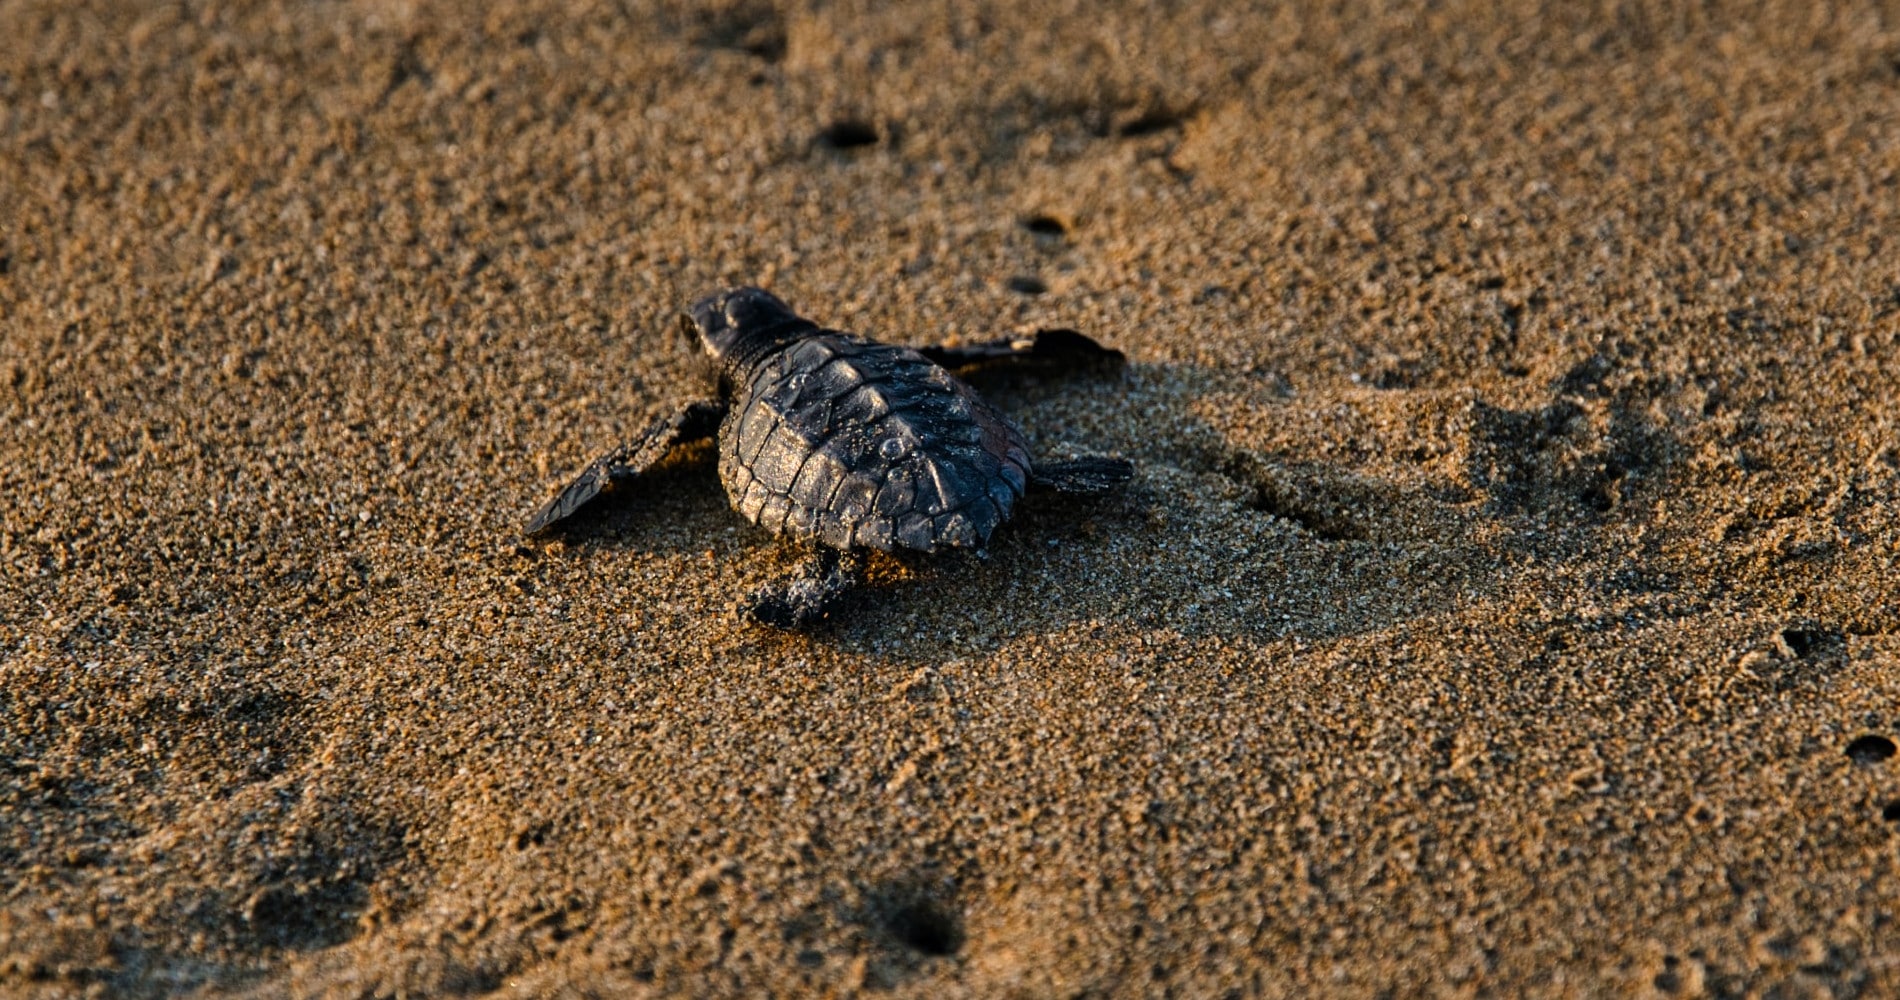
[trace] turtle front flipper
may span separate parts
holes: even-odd
[[[567,519],[603,492],[633,479],[644,473],[676,446],[714,436],[726,412],[724,404],[712,401],[695,401],[669,416],[661,417],[647,426],[638,438],[597,458],[533,515],[522,530],[524,535],[536,535]]]
[[[1036,463],[1032,473],[1031,486],[1074,494],[1087,494],[1107,492],[1129,481],[1134,473],[1134,466],[1128,460],[1088,455],[1074,460]]]
[[[805,563],[793,577],[755,591],[746,598],[742,609],[753,621],[777,628],[793,630],[806,628],[822,619],[835,609],[844,595],[859,583],[864,560],[861,553],[820,546],[813,557]]]
[[[1126,358],[1120,351],[1105,347],[1086,335],[1070,329],[1046,329],[1037,332],[1033,337],[1015,337],[968,345],[920,347],[917,352],[948,370],[1003,363],[1016,364],[1026,363],[1054,368],[1081,367],[1112,368],[1123,364]]]

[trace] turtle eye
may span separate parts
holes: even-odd
[[[723,305],[723,312],[728,326],[735,328],[745,325],[745,318],[756,311],[747,297],[735,294],[728,296]]]

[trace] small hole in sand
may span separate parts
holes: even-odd
[[[1869,734],[1857,738],[1848,745],[1845,752],[1849,758],[1857,764],[1872,765],[1892,758],[1896,752],[1896,745],[1892,740],[1882,736]]]
[[[1182,125],[1182,118],[1178,115],[1164,111],[1151,111],[1121,126],[1118,133],[1124,137],[1140,137],[1178,128]]]
[[[887,925],[890,932],[907,946],[925,954],[940,956],[954,954],[963,945],[963,933],[957,916],[929,900],[917,900],[903,905],[892,913]]]
[[[1900,822],[1900,798],[1887,803],[1883,808],[1881,812],[1881,816],[1884,821],[1891,822]]]
[[[517,830],[512,842],[515,851],[525,851],[545,845],[548,835],[551,831],[551,824],[543,823],[537,823]]]
[[[830,148],[839,149],[847,149],[872,145],[878,142],[879,136],[874,127],[864,122],[853,120],[841,120],[827,126],[818,134],[819,141]]]
[[[1599,482],[1584,490],[1579,496],[1579,500],[1585,506],[1598,513],[1608,513],[1615,509],[1618,497],[1615,484],[1610,482]]]
[[[1059,237],[1065,235],[1068,230],[1067,226],[1058,219],[1048,215],[1035,215],[1021,221],[1023,228],[1034,234],[1041,236]]]
[[[1813,629],[1785,629],[1780,634],[1780,638],[1790,652],[1797,658],[1807,658],[1811,654],[1838,643],[1844,643],[1846,637],[1841,633],[1827,630]]]
[[[1006,286],[1009,290],[1020,294],[1033,296],[1045,293],[1048,289],[1047,284],[1037,277],[1026,275],[1019,275],[1007,279]]]

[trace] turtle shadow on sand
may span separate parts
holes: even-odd
[[[824,641],[887,650],[915,635],[979,634],[1000,640],[1089,621],[1169,627],[1191,634],[1316,634],[1338,630],[1339,620],[1320,612],[1353,591],[1394,531],[1387,514],[1407,501],[1402,486],[1336,472],[1324,462],[1240,448],[1191,415],[1187,399],[1149,400],[1144,418],[1181,428],[1167,440],[1140,442],[1133,421],[1109,448],[1126,444],[1140,472],[1126,488],[1097,495],[1036,494],[980,551],[875,554],[868,560],[865,585],[837,597],[827,616],[803,629]],[[714,471],[715,449],[703,443],[680,447],[641,479],[629,481],[561,526],[562,536],[575,547],[630,544],[649,550],[682,553],[709,550],[750,578],[797,566],[802,546],[754,528],[736,514]],[[1001,409],[1058,428],[1049,436],[1065,440],[1063,412],[1096,405],[1089,393],[1123,392],[1122,377],[1071,376],[1055,379],[1017,373],[994,373],[973,380]],[[1160,366],[1140,366],[1125,378],[1135,383],[1167,381]],[[1337,582],[1317,588],[1286,582],[1328,577]]]

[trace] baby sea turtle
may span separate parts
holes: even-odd
[[[602,493],[642,475],[676,445],[718,435],[719,475],[734,508],[757,525],[815,543],[816,553],[794,578],[750,594],[745,608],[755,620],[778,627],[799,628],[825,616],[857,580],[865,550],[930,552],[950,548],[980,549],[1032,486],[1079,494],[1106,491],[1132,478],[1133,466],[1123,459],[1087,457],[1069,461],[1035,461],[1021,429],[947,370],[1003,362],[1030,361],[1062,365],[1118,364],[1123,356],[1072,330],[1044,330],[1035,336],[956,347],[905,348],[819,327],[761,288],[740,287],[705,297],[690,307],[681,324],[717,364],[717,397],[694,401],[649,425],[635,440],[595,459],[529,520],[523,532],[533,536],[565,520]]]

